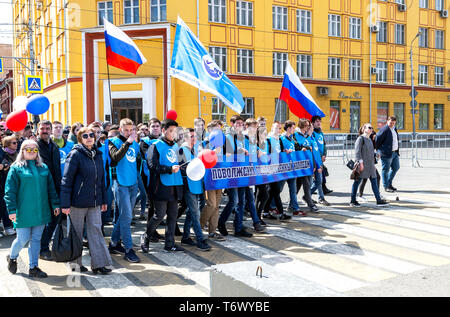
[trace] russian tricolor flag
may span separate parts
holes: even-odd
[[[288,104],[290,111],[300,118],[310,119],[314,116],[326,117],[325,115],[315,102],[313,98],[307,90],[296,73],[288,61],[287,64],[281,90],[280,97],[279,99],[284,101]]]
[[[104,20],[104,30],[106,49],[107,64],[129,72],[136,74],[139,67],[147,61],[134,42],[121,30],[105,19]]]

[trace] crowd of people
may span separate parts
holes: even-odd
[[[227,125],[216,119],[206,125],[202,118],[195,119],[191,128],[180,128],[175,120],[167,119],[161,121],[156,118],[137,125],[129,119],[122,119],[119,124],[94,122],[85,127],[79,122],[66,127],[59,121],[39,121],[35,133],[30,122],[23,131],[12,132],[0,123],[0,135],[3,146],[0,151],[0,211],[5,235],[16,235],[7,258],[9,271],[14,274],[17,270],[17,259],[21,250],[29,241],[29,276],[43,278],[48,275],[38,268],[38,260],[53,261],[50,245],[59,218],[69,219],[79,238],[89,245],[92,273],[107,274],[111,272],[111,254],[122,254],[127,262],[138,263],[140,259],[133,248],[132,227],[137,219],[147,221],[146,231],[140,237],[140,249],[145,253],[150,251],[152,243],[164,240],[165,252],[183,252],[185,247],[195,247],[202,251],[211,250],[210,240],[224,241],[229,233],[225,222],[234,214],[234,236],[251,238],[253,234],[243,225],[246,211],[253,221],[253,230],[258,233],[266,232],[266,220],[287,221],[293,216],[306,216],[308,212],[317,213],[320,205],[330,206],[325,197],[333,191],[326,187],[327,170],[326,166],[327,150],[320,117],[273,123],[269,132],[264,117],[245,119],[235,114]],[[269,153],[312,151],[314,174],[255,186],[255,193],[250,186],[205,191],[204,183],[187,177],[188,162],[195,158],[202,149],[213,149],[218,157],[259,156]],[[383,184],[386,191],[395,191],[392,181],[398,169],[398,135],[395,128],[395,117],[391,117],[385,127],[376,136],[370,124],[364,124],[354,147],[361,177],[354,182],[351,195],[351,206],[359,206],[356,198],[358,187],[362,196],[365,180],[370,179],[377,203],[381,205],[388,204],[379,193],[380,176],[375,166],[379,151],[381,155]],[[224,141],[221,147],[212,148],[208,138],[215,129],[224,130]],[[286,183],[289,191],[289,203],[287,209],[283,205],[281,194]],[[105,242],[104,226],[113,225],[109,246]],[[88,271],[79,257],[73,264],[73,270]],[[302,199],[308,207],[301,210],[297,196],[302,186],[303,192]],[[185,213],[183,231],[179,228],[177,221]],[[226,194],[228,201],[221,212],[219,205]],[[161,225],[165,226],[164,237],[156,229]],[[175,236],[181,236],[181,246],[175,243]],[[311,196],[317,192],[317,201]]]

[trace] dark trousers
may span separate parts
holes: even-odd
[[[314,203],[312,202],[310,186],[310,181],[309,176],[306,176],[302,177],[298,177],[297,180],[297,195],[300,190],[303,185],[304,196],[307,204],[310,207],[314,206]]]
[[[363,179],[360,185],[359,190],[359,195],[363,197],[364,189],[368,179],[366,178],[364,179]],[[378,187],[379,190],[380,188],[380,181],[381,177],[377,169],[376,170],[376,175]]]
[[[153,236],[158,226],[162,221],[167,214],[166,226],[165,239],[165,247],[173,247],[175,243],[174,237],[175,233],[175,229],[178,212],[178,201],[156,201],[155,199],[154,203],[155,209],[155,213],[153,217],[147,222],[147,236]]]
[[[50,240],[51,240],[55,229],[57,224],[57,216],[54,216],[52,211],[48,211],[52,214],[50,223],[47,224],[42,234],[41,241],[41,247],[40,251],[41,255],[42,253],[50,250],[49,247]]]
[[[7,210],[6,204],[3,197],[4,196],[0,197],[0,216],[3,223],[3,226],[5,229],[14,227],[12,222],[9,218],[9,214]]]
[[[282,213],[284,212],[283,207],[283,205],[280,194],[281,194],[281,187],[280,182],[274,182],[268,184],[269,188],[269,196],[268,200],[264,209],[265,211],[269,211],[272,200],[275,202],[275,205],[278,211],[278,212]]]
[[[269,199],[268,189],[268,185],[267,184],[263,184],[261,185],[257,185],[256,188],[256,208],[257,214],[260,220],[262,219],[261,215]]]

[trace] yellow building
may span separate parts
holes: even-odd
[[[264,116],[269,121],[291,119],[298,121],[283,102],[277,103],[285,65],[288,60],[298,73],[307,88],[326,115],[323,125],[325,132],[346,133],[356,131],[361,124],[369,121],[374,125],[383,123],[389,115],[396,115],[401,131],[412,131],[410,50],[412,41],[414,81],[418,94],[417,101],[416,129],[420,132],[450,131],[450,68],[447,60],[448,16],[446,0],[392,0],[388,1],[366,0],[197,0],[115,0],[111,1],[75,0],[53,0],[33,1],[30,11],[26,0],[16,0],[13,6],[15,25],[14,56],[30,56],[30,47],[26,25],[30,12],[33,25],[33,45],[37,61],[36,73],[44,77],[44,91],[51,101],[51,109],[42,117],[70,123],[78,121],[86,123],[96,120],[117,122],[121,117],[129,117],[137,121],[145,121],[154,116],[162,118],[167,110],[174,109],[179,113],[179,124],[192,127],[194,117],[202,116],[207,122],[214,118],[227,120],[236,113],[225,107],[215,97],[168,76],[177,17],[181,17],[209,50],[216,62],[241,91],[245,99],[244,116]],[[110,66],[111,96],[109,90],[102,21],[102,16],[107,18],[134,39],[148,61],[139,70],[136,76]],[[16,62],[15,85],[16,95],[23,95],[23,77],[28,71]]]

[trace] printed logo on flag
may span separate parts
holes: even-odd
[[[43,84],[42,86],[43,81],[42,76],[27,76],[29,75],[25,76],[25,92],[28,93],[38,93],[42,94],[43,92]]]
[[[202,59],[204,69],[209,76],[210,77],[215,80],[219,80],[222,78],[223,74],[219,67],[209,55],[204,55]]]

